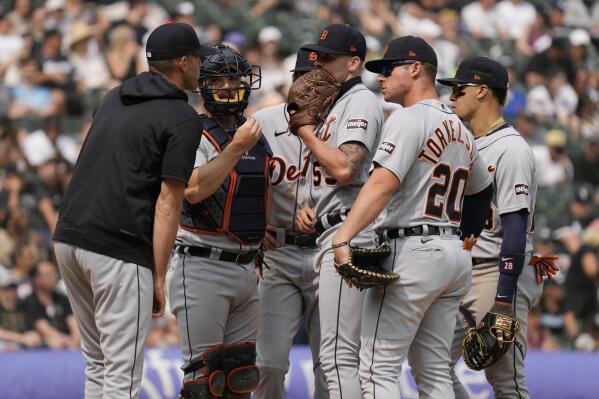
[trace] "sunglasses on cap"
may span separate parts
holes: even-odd
[[[396,61],[391,63],[382,65],[380,68],[380,70],[379,74],[385,77],[385,78],[389,77],[392,73],[393,69],[398,66],[414,64],[417,61]]]
[[[463,83],[459,84],[454,84],[452,87],[452,96],[458,98],[466,94],[462,90],[466,87],[477,87],[481,86],[480,84],[472,83]]]

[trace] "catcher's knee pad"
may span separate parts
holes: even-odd
[[[251,342],[243,342],[224,347],[223,351],[222,368],[226,374],[226,383],[223,398],[228,399],[245,399],[250,397],[251,392],[257,388],[259,381],[259,371],[255,364],[256,360],[256,350],[255,343]]]
[[[199,377],[184,382],[179,396],[184,399],[208,399],[221,398],[225,390],[226,381],[226,377],[225,373],[222,369],[222,359],[224,350],[224,346],[221,344],[209,348],[203,353],[201,358],[193,362],[183,370],[186,375],[192,373],[200,373]]]

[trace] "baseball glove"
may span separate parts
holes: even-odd
[[[291,86],[288,95],[288,100],[287,111],[290,117],[289,122],[289,129],[291,133],[296,134],[298,129],[302,126],[307,125],[316,125],[323,121],[341,89],[341,84],[328,72],[321,68],[316,68],[295,80]]]
[[[361,290],[374,287],[383,287],[399,279],[399,274],[385,270],[382,266],[382,261],[391,254],[391,250],[389,246],[385,245],[373,249],[356,247],[349,245],[349,258],[347,263],[339,264],[335,261],[335,266],[338,272],[344,280]]]
[[[477,370],[481,370],[490,366],[497,362],[507,351],[515,340],[520,328],[520,322],[514,318],[511,306],[504,306],[494,305],[490,312],[486,314],[478,328],[474,327],[470,328],[462,343],[462,353],[466,364],[470,369]]]
[[[547,277],[548,279],[552,279],[556,274],[559,268],[555,261],[559,259],[559,256],[554,255],[548,256],[535,256],[530,257],[529,265],[535,267],[535,273],[537,284],[542,284],[543,277]]]

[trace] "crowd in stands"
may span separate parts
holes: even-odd
[[[262,88],[252,94],[249,113],[285,100],[298,46],[315,40],[322,27],[330,23],[348,23],[359,28],[367,37],[368,59],[380,55],[390,37],[410,34],[424,37],[439,54],[438,76],[452,77],[461,59],[470,55],[487,55],[509,67],[510,87],[505,115],[531,145],[536,158],[539,184],[534,233],[536,251],[542,255],[560,254],[560,271],[555,279],[546,283],[540,303],[531,314],[529,326],[530,349],[599,351],[599,116],[599,0],[478,0],[427,0],[407,1],[385,0],[119,0],[8,0],[0,2],[0,351],[42,347],[56,349],[79,348],[79,335],[50,247],[60,202],[97,103],[108,90],[147,68],[143,44],[149,31],[165,21],[183,21],[195,27],[203,45],[226,41],[262,68]],[[156,320],[147,345],[176,345],[177,333],[173,317]],[[376,76],[364,71],[363,81],[377,93]],[[381,100],[387,115],[397,107]],[[191,101],[199,110],[200,98],[192,93]],[[437,87],[444,100],[448,98],[447,89]]]

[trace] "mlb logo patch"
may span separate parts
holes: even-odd
[[[392,143],[388,142],[382,142],[378,148],[380,150],[389,153],[387,154],[391,154],[394,151],[395,147],[396,146]]]
[[[349,129],[361,129],[366,130],[368,125],[368,121],[363,119],[349,119],[346,128]]]
[[[516,195],[529,195],[529,189],[528,185],[524,184],[516,184],[515,187],[515,191]]]

